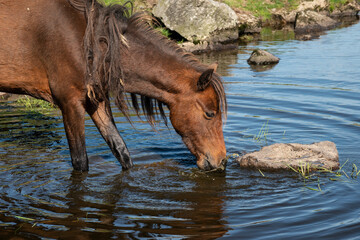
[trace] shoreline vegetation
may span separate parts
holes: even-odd
[[[294,10],[303,2],[310,2],[305,0],[268,0],[264,1],[258,0],[215,0],[218,2],[224,3],[226,4],[236,11],[245,11],[254,16],[263,19],[261,20],[266,20],[270,19],[273,12],[277,10],[285,10],[290,11]],[[135,11],[151,11],[156,4],[158,0],[130,0],[133,4]],[[350,3],[354,3],[358,1],[354,0],[328,0],[328,7],[330,12],[333,12],[337,9],[339,9]],[[118,4],[124,4],[130,1],[128,0],[98,0],[98,2],[105,4],[103,5]]]
[[[245,44],[252,41],[268,39],[272,35],[282,35],[286,37],[301,40],[310,40],[319,37],[323,32],[340,26],[354,23],[359,20],[360,0],[316,0],[312,1],[300,0],[268,0],[264,1],[256,0],[216,0],[215,2],[226,4],[236,13],[237,18],[238,38],[222,42],[189,40],[174,30],[169,29],[160,18],[156,18],[163,24],[158,30],[165,36],[175,41],[188,51],[196,53],[233,48],[235,48],[240,44]],[[144,11],[154,13],[154,9],[159,3],[168,2],[164,5],[172,4],[174,1],[156,0],[132,0],[134,11]],[[97,0],[106,5],[117,3],[124,4],[127,0]]]
[[[289,12],[295,10],[301,3],[307,1],[301,0],[270,0],[266,1],[254,0],[219,0],[225,3],[234,9],[245,10],[252,14],[256,17],[261,18],[264,20],[268,20],[271,19],[273,13],[280,10],[284,10]],[[329,4],[328,9],[330,13],[337,9],[339,9],[349,3],[355,2],[357,0],[329,0],[328,3]]]

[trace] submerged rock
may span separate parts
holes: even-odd
[[[263,72],[268,71],[274,68],[276,64],[260,65],[250,64],[250,67],[252,71],[257,72]]]
[[[197,43],[204,41],[211,42],[224,42],[233,41],[238,38],[238,21],[236,13],[226,4],[211,0],[159,0],[153,10],[154,16],[160,18],[166,27],[174,31],[175,31],[188,40],[192,42]]]
[[[327,141],[310,144],[288,143],[290,144],[280,143],[263,147],[261,150],[246,154],[235,160],[243,167],[262,169],[274,169],[272,170],[287,169],[290,167],[297,169],[299,167],[304,166],[308,167],[312,170],[319,169],[325,169],[334,170],[339,169],[339,156],[335,143]]]
[[[260,65],[267,65],[274,64],[278,63],[280,59],[277,57],[266,51],[257,49],[253,51],[250,57],[247,61],[249,64]]]
[[[295,37],[295,39],[303,41],[306,41],[316,39],[320,37],[320,34],[318,33],[315,33],[311,34],[297,34]]]

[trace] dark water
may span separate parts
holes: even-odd
[[[205,174],[197,170],[194,160],[175,132],[160,124],[157,134],[145,123],[135,122],[135,130],[116,112],[116,122],[131,151],[136,167],[124,173],[91,121],[87,118],[86,125],[87,149],[91,157],[90,170],[87,174],[74,173],[70,164],[69,153],[61,119],[57,110],[39,113],[33,113],[3,101],[0,106],[0,239],[15,237],[21,238],[64,239],[214,239],[218,238],[259,239],[360,239],[360,187],[358,178],[351,176],[353,164],[360,168],[359,148],[360,142],[360,23],[352,26],[328,32],[319,39],[304,42],[295,40],[279,41],[265,41],[242,47],[237,51],[201,56],[204,62],[220,62],[219,70],[225,77],[229,106],[229,114],[224,133],[229,154],[253,151],[264,145],[280,142],[312,143],[316,141],[329,140],[336,143],[340,154],[340,163],[344,166],[339,177],[334,173],[318,173],[305,180],[293,171],[277,172],[263,172],[241,169],[231,157],[226,174],[214,175]],[[280,64],[269,70],[263,71],[251,69],[245,61],[254,48],[266,49],[281,58]]]

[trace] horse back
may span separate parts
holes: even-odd
[[[0,0],[0,91],[21,94],[26,94],[52,102],[56,101],[57,92],[65,91],[64,87],[76,89],[81,92],[84,88],[83,72],[84,71],[81,42],[85,27],[85,23],[82,14],[71,7],[66,0],[51,0],[19,0],[15,1],[11,0]]]

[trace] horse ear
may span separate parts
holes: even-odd
[[[214,72],[216,72],[218,65],[218,63],[214,63],[210,65],[209,68],[214,69]]]
[[[202,91],[207,88],[207,87],[211,81],[212,76],[214,72],[214,70],[215,69],[211,68],[202,73],[197,83],[197,89],[198,91]]]

